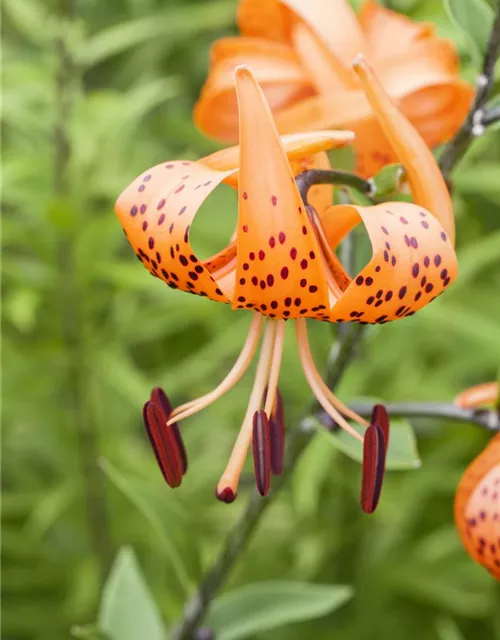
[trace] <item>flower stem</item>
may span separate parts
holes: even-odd
[[[311,169],[303,172],[296,177],[296,182],[305,205],[308,205],[307,195],[310,188],[315,185],[322,184],[330,184],[343,185],[354,189],[371,199],[374,195],[374,187],[373,183],[351,173],[342,171],[331,170]]]
[[[386,405],[385,407],[391,417],[405,417],[447,419],[459,422],[464,422],[474,424],[490,431],[500,431],[500,413],[493,409],[462,408],[452,404],[440,403],[395,403]],[[370,416],[372,411],[373,403],[353,403],[349,405],[354,411],[362,416]]]
[[[295,463],[314,435],[303,428],[302,423],[288,432],[287,440],[287,458],[285,470],[281,475],[273,478],[273,488],[266,498],[262,498],[257,492],[252,493],[246,508],[228,535],[221,551],[211,568],[202,580],[196,593],[185,606],[183,619],[171,636],[171,640],[191,640],[194,636],[197,627],[205,615],[213,599],[224,582],[235,563],[244,550],[249,539],[265,511],[279,493],[291,475]],[[335,345],[335,352],[329,363],[329,378],[334,384],[338,384],[352,357],[361,334],[360,325],[352,325],[340,342]]]
[[[448,178],[451,172],[465,154],[474,139],[483,132],[485,126],[483,109],[489,95],[494,82],[494,70],[496,62],[500,54],[500,2],[498,2],[494,22],[491,30],[481,73],[478,77],[476,94],[464,123],[451,141],[445,147],[441,155],[439,164],[444,177]]]

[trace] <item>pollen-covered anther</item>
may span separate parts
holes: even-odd
[[[178,487],[181,483],[183,471],[183,461],[178,442],[174,432],[171,427],[167,427],[164,413],[160,405],[150,400],[144,405],[143,414],[145,428],[159,466],[168,485],[173,488]]]
[[[371,420],[371,424],[379,426],[382,431],[384,438],[385,447],[386,455],[388,450],[389,443],[389,439],[390,425],[389,416],[385,407],[381,404],[375,404],[372,410]]]
[[[152,390],[150,400],[159,406],[162,412],[162,419],[166,424],[173,411],[173,407],[163,389],[159,387],[156,387]],[[166,426],[167,431],[169,428],[172,432],[177,445],[179,455],[181,460],[182,474],[185,475],[187,471],[188,465],[187,454],[178,424],[176,422]]]
[[[385,469],[386,450],[384,436],[382,429],[376,424],[371,424],[365,432],[363,444],[362,479],[361,488],[361,506],[364,512],[370,514],[374,512],[378,504],[380,496]]]
[[[275,403],[269,419],[270,451],[270,459],[271,473],[274,475],[281,475],[284,465],[285,441],[284,407],[282,397],[278,389],[276,391]]]
[[[270,486],[271,464],[271,453],[270,430],[268,417],[265,411],[259,410],[254,413],[253,420],[252,445],[255,477],[258,491],[263,496],[267,495]]]

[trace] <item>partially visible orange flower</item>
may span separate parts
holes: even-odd
[[[491,575],[500,581],[500,434],[497,434],[467,468],[461,479],[456,493],[454,509],[456,526],[463,544],[470,556],[489,571]],[[473,408],[496,404],[499,394],[499,383],[489,382],[467,389],[456,397],[455,403],[462,408]]]
[[[385,165],[397,161],[397,157],[376,120],[351,65],[356,55],[362,52],[374,68],[386,91],[431,148],[451,138],[464,120],[473,96],[473,88],[460,79],[458,60],[454,44],[436,36],[433,25],[415,22],[404,16],[381,7],[373,0],[365,0],[357,17],[347,0],[240,0],[237,18],[241,36],[221,39],[212,47],[210,72],[194,114],[197,125],[208,135],[226,142],[236,141],[238,137],[238,112],[233,80],[233,69],[240,64],[249,65],[263,89],[273,111],[278,129],[282,133],[330,128],[346,128],[356,133],[357,172],[367,178]]]

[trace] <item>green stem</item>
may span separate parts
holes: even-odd
[[[78,281],[75,273],[74,254],[74,229],[61,233],[58,245],[58,257],[61,281],[60,288],[62,334],[67,356],[67,392],[70,402],[72,419],[76,432],[90,540],[98,564],[101,581],[105,579],[112,560],[112,547],[110,535],[108,510],[105,495],[105,487],[101,471],[97,465],[98,454],[98,440],[95,425],[88,413],[86,405],[87,387],[81,301],[82,297],[78,290]],[[71,115],[75,100],[76,88],[81,77],[67,45],[66,34],[67,28],[76,17],[76,0],[60,0],[60,28],[55,44],[59,62],[56,84],[56,121],[54,131],[55,152],[54,163],[54,194],[60,202],[67,204],[70,188],[68,171],[71,158],[71,141],[69,129]]]
[[[474,424],[491,431],[500,431],[500,413],[493,409],[466,409],[451,404],[443,403],[395,403],[386,405],[385,407],[391,417],[407,417],[445,419]],[[371,415],[373,404],[365,403],[351,403],[350,408],[360,415],[366,417]]]
[[[333,184],[346,186],[354,189],[371,199],[374,194],[374,187],[373,183],[351,173],[342,171],[313,169],[301,173],[296,178],[296,182],[305,205],[308,205],[307,195],[310,188],[315,185],[322,184]]]
[[[446,146],[441,155],[439,164],[444,177],[448,178],[451,172],[462,158],[475,138],[482,133],[484,128],[483,115],[483,108],[487,100],[494,82],[494,68],[500,52],[500,0],[497,5],[496,14],[490,35],[481,73],[478,77],[476,94],[468,114],[463,124],[455,136]]]
[[[190,640],[194,637],[195,631],[208,609],[211,602],[226,579],[230,571],[245,548],[250,537],[265,511],[277,496],[291,475],[295,464],[314,434],[305,428],[307,417],[303,422],[289,432],[287,439],[287,462],[284,472],[279,476],[273,478],[273,489],[264,499],[255,491],[250,498],[246,508],[227,537],[219,556],[201,582],[196,593],[185,606],[183,619],[180,624],[172,633],[171,640]],[[329,362],[329,377],[336,385],[340,380],[352,357],[361,334],[359,325],[352,325],[336,349],[334,355]]]

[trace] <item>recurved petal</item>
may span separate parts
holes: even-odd
[[[346,68],[350,68],[353,58],[358,54],[366,51],[367,45],[365,38],[354,12],[347,0],[282,0],[282,3],[288,7],[308,25],[330,50],[342,61]]]
[[[311,156],[320,152],[349,145],[354,139],[354,133],[349,131],[322,130],[324,131],[312,131],[304,133],[295,133],[281,136],[281,142],[289,161],[297,160],[302,158]],[[200,162],[214,170],[225,171],[238,168],[240,161],[240,146],[239,145],[218,151],[201,159]]]
[[[451,77],[443,78],[441,82],[434,85],[425,87],[402,98],[400,102],[401,111],[412,123],[429,147],[435,147],[448,141],[457,131],[464,121],[469,111],[474,92],[471,86],[457,77]]]
[[[370,323],[383,323],[411,315],[429,303],[455,280],[457,272],[457,259],[449,238],[436,218],[424,209],[414,204],[399,202],[391,202],[365,208],[343,205],[332,207],[331,213],[345,232],[348,227],[345,221],[355,225],[354,208],[366,227],[372,245],[373,255],[371,260],[352,282],[331,310],[329,320],[334,321],[348,321],[353,320]]]
[[[356,83],[356,79],[351,69],[345,66],[336,54],[331,51],[307,24],[299,22],[292,28],[292,39],[295,50],[303,66],[307,71],[315,88],[319,94],[330,94],[339,89],[354,88]]]
[[[195,124],[205,133],[224,141],[233,142],[238,140],[238,111],[234,83],[234,70],[238,65],[245,64],[249,65],[262,87],[273,110],[278,110],[296,101],[312,95],[313,89],[310,82],[291,47],[259,38],[246,38],[226,38],[218,41],[213,47],[211,55],[212,62],[208,77],[194,111]]]
[[[403,15],[383,7],[375,0],[365,0],[363,5],[358,15],[358,19],[367,41],[371,58],[379,60],[391,59],[404,53],[411,47],[413,42],[433,36],[434,28],[430,23],[421,23],[414,21]]]
[[[458,74],[459,60],[455,50],[448,41],[434,39],[430,41],[420,41],[414,45],[413,50],[400,55],[383,64],[377,66],[377,76],[384,89],[390,96],[399,98],[428,86],[433,86],[448,82]]]
[[[455,397],[454,402],[457,406],[464,408],[474,408],[482,406],[494,405],[497,401],[500,395],[500,386],[498,382],[489,382],[473,386],[463,391]]]
[[[235,72],[240,113],[240,137],[241,151],[240,168],[236,281],[233,306],[252,306],[273,317],[300,317],[301,311],[315,306],[327,304],[328,294],[325,275],[320,262],[317,242],[295,182],[291,168],[275,127],[270,109],[258,84],[248,68],[241,67]]]
[[[454,510],[455,520],[463,545],[474,560],[484,566],[496,579],[500,581],[500,559],[498,555],[498,548],[500,536],[500,519],[498,515],[498,501],[500,497],[500,434],[496,434],[484,450],[467,468],[459,484],[455,499]]]
[[[254,36],[266,38],[270,40],[286,42],[288,38],[290,26],[290,17],[288,12],[279,0],[240,0],[237,11],[236,19],[240,32],[245,36]]]
[[[454,244],[455,226],[452,202],[445,182],[440,170],[429,148],[416,130],[393,103],[382,87],[364,58],[359,55],[355,61],[354,66],[367,97],[371,104],[376,117],[389,141],[400,163],[404,165],[407,173],[414,201],[432,213],[442,224],[452,243]]]
[[[298,130],[307,131],[318,129],[338,128],[342,129],[349,128],[360,119],[368,117],[371,113],[371,107],[363,92],[358,90],[343,90],[334,94],[313,96],[293,103],[275,113],[275,122],[280,133],[285,134]]]
[[[208,297],[218,302],[229,302],[207,269],[199,262],[190,245],[189,236],[191,225],[200,206],[208,196],[231,172],[214,171],[199,163],[187,161],[174,161],[156,165],[142,174],[131,183],[119,197],[115,206],[115,211],[130,243],[139,258],[150,272],[173,288]]]

